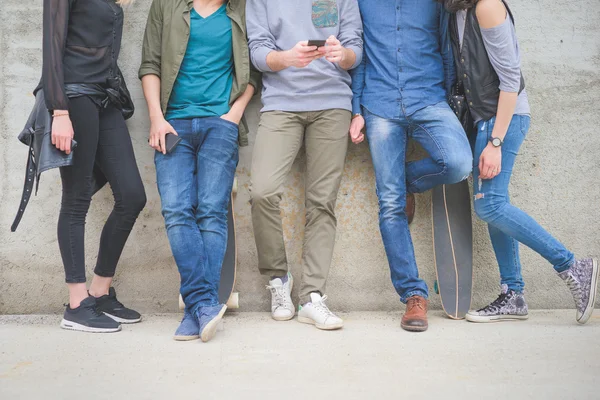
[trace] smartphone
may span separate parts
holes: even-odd
[[[172,133],[167,133],[165,136],[165,145],[167,154],[171,153],[181,141],[182,139],[178,136]]]
[[[317,48],[322,47],[326,45],[326,40],[309,40],[307,46],[316,46]]]
[[[166,153],[168,154],[172,152],[181,141],[182,139],[178,136],[172,133],[167,133],[165,136],[165,141]],[[149,143],[149,138],[148,141]]]

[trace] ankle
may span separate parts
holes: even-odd
[[[109,290],[111,286],[113,277],[103,277],[96,275],[94,275],[93,279],[90,285],[89,294],[94,297],[98,298],[109,294]]]

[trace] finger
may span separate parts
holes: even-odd
[[[364,141],[365,137],[365,135],[361,133],[359,137],[359,143],[362,143]]]
[[[483,157],[480,157],[478,168],[480,177],[482,177],[484,173],[483,168]]]
[[[56,141],[56,136],[53,132],[51,135],[51,138],[52,144],[56,146],[57,140]]]
[[[159,151],[160,151],[164,154],[166,154],[166,146],[165,133],[161,133],[159,143]]]
[[[301,53],[306,53],[313,52],[317,50],[317,46],[303,46],[296,49]]]
[[[65,137],[65,151],[68,156],[71,152],[71,139],[67,137],[66,139]]]
[[[178,134],[174,128],[173,129],[172,125],[169,124],[168,127],[170,128],[169,133],[171,133],[177,136],[178,136]]]
[[[66,146],[65,139],[64,137],[60,137],[59,139],[60,145],[60,150],[64,152],[66,150]]]

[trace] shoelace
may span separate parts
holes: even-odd
[[[124,305],[119,301],[118,301],[116,297],[109,297],[109,303],[112,307],[114,309],[120,308],[124,308]]]
[[[406,311],[410,311],[415,307],[419,307],[420,309],[425,310],[424,305],[422,299],[418,298],[410,298],[407,303],[407,306],[408,310]]]
[[[487,306],[483,308],[478,310],[478,312],[495,312],[499,310],[506,305],[507,300],[508,296],[508,293],[501,293],[497,299]]]
[[[314,302],[312,303],[317,310],[321,313],[327,316],[334,316],[334,315],[329,309],[324,302],[328,299],[327,295],[324,295],[319,302]]]
[[[573,275],[569,274],[566,280],[566,283],[572,294],[575,300],[576,306],[579,308],[581,308],[583,300],[583,295],[581,287],[579,283],[574,277]]]
[[[93,305],[89,305],[84,308],[91,310],[94,315],[94,316],[99,317],[104,315],[101,311],[100,312],[95,304]]]
[[[284,286],[273,286],[267,285],[266,288],[271,291],[274,297],[275,301],[275,309],[277,309],[281,307],[285,308],[289,308],[290,307],[290,303],[288,300],[286,295]]]
[[[88,305],[83,307],[90,310],[91,310],[93,315],[97,317],[103,316],[104,314],[103,312],[99,311],[96,304],[95,303],[92,305]],[[63,306],[68,307],[71,305],[68,303],[64,303]]]

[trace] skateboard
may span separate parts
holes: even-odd
[[[451,185],[442,185],[433,189],[432,198],[432,211],[434,258],[437,279],[434,286],[435,292],[440,295],[443,309],[448,316],[453,319],[464,319],[471,306],[473,268],[472,263],[473,255],[471,202],[468,182],[466,181]]]
[[[222,267],[218,295],[220,304],[226,304],[228,309],[239,309],[239,293],[234,291],[236,279],[237,255],[235,227],[235,217],[233,204],[237,193],[237,177],[233,185],[230,202],[228,208],[228,237],[226,251]],[[179,299],[179,309],[182,310],[186,307],[180,294]]]

